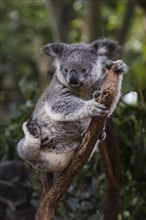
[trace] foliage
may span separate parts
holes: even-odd
[[[146,116],[145,107],[141,105],[128,105],[122,104],[118,109],[116,113],[115,122],[117,126],[118,130],[118,134],[120,142],[121,166],[121,214],[119,219],[143,219],[146,213],[145,210],[145,196],[146,198],[145,190],[146,172],[145,167],[146,147],[146,132],[145,128],[146,122]]]
[[[44,80],[44,76],[40,70],[40,65],[42,61],[40,53],[40,48],[47,43],[53,41],[53,37],[51,29],[51,19],[49,20],[47,8],[45,4],[45,0],[23,1],[19,4],[17,0],[1,0],[1,25],[0,38],[2,58],[0,62],[1,85],[1,101],[2,105],[1,120],[1,150],[0,154],[1,160],[19,160],[16,150],[16,144],[22,135],[21,127],[23,122],[31,117],[36,102],[41,92],[49,81],[49,77]],[[146,77],[145,63],[146,47],[144,43],[145,34],[144,31],[144,12],[140,7],[136,6],[132,24],[128,34],[123,53],[123,59],[128,65],[129,73],[124,75],[123,94],[126,94],[134,90],[137,94],[137,102],[133,104],[128,104],[122,99],[114,115],[114,121],[117,128],[117,134],[119,139],[121,160],[121,180],[120,203],[120,212],[117,220],[143,220],[146,215],[145,206],[145,199],[146,195],[145,191],[146,177],[145,163],[146,153]],[[105,198],[106,183],[101,164],[101,159],[98,151],[92,159],[84,168],[74,183],[69,189],[58,209],[55,218],[56,220],[63,219],[74,219],[99,220],[103,219],[103,205]],[[122,22],[122,17],[124,16],[125,6],[124,1],[112,1],[106,1],[102,4],[103,36],[110,37],[116,39],[117,30]],[[80,0],[75,0],[72,8],[75,12],[75,16],[71,22],[71,28],[69,32],[69,37],[71,42],[79,42],[87,39],[86,24],[85,16],[86,12],[86,1]],[[37,205],[40,192],[34,198],[33,203]],[[34,186],[36,182],[32,176],[32,185]],[[40,186],[37,181],[37,186],[40,190]],[[31,174],[35,172],[31,169]]]

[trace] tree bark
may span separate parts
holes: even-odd
[[[107,175],[106,168],[107,167],[104,166],[103,165],[107,180],[106,205],[105,203],[105,220],[116,220],[118,215],[119,205],[119,187],[120,171],[120,167],[119,148],[119,144],[118,139],[116,135],[115,127],[113,123],[111,118],[109,118],[108,121],[106,130],[107,134],[107,137],[105,141],[104,145],[104,146],[101,147],[106,149],[105,150],[107,153],[109,160],[109,167],[111,167],[112,178],[109,179]],[[114,183],[111,182],[110,179],[114,180]]]
[[[73,159],[67,169],[61,174],[59,178],[53,185],[50,190],[46,190],[46,193],[43,193],[42,199],[41,199],[39,208],[38,209],[35,218],[35,220],[51,220],[53,217],[56,208],[63,194],[68,188],[71,184],[79,172],[88,161],[96,143],[105,125],[107,116],[102,117],[97,116],[99,117],[93,117],[89,126],[89,127],[82,140],[82,142]],[[118,74],[114,73],[114,71],[109,69],[107,79],[105,83],[104,90],[100,101],[99,102],[103,104],[108,108],[110,108],[110,106],[114,98],[116,89],[116,85]],[[115,180],[111,180],[112,183]],[[112,177],[113,179],[113,174]]]

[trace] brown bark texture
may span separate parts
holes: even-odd
[[[96,143],[106,123],[107,116],[101,117],[102,116],[97,116],[92,118],[91,122],[88,129],[83,138],[81,144],[69,166],[67,168],[60,176],[57,181],[53,184],[51,188],[49,186],[49,190],[46,186],[43,192],[43,195],[41,199],[40,204],[35,217],[35,220],[51,220],[53,217],[55,211],[60,200],[62,196],[66,191],[72,183],[77,175],[83,167],[88,161]],[[118,77],[118,73],[113,72],[113,66],[108,72],[107,78],[105,83],[103,92],[99,101],[101,103],[107,107],[109,109],[114,98],[116,89],[116,84]],[[105,166],[105,171],[107,175],[107,179],[110,187],[111,187],[114,192],[114,190],[116,186],[116,182],[113,175],[107,153],[105,148],[99,150],[103,153],[102,154],[103,160],[106,165]]]

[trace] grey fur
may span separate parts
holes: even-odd
[[[21,157],[31,162],[37,168],[44,172],[59,172],[64,170],[68,165],[76,150],[80,144],[83,135],[86,131],[89,125],[92,116],[103,116],[109,113],[106,107],[97,102],[96,103],[97,90],[101,90],[107,74],[106,63],[110,59],[117,53],[118,47],[117,43],[104,39],[102,40],[96,41],[91,44],[74,44],[70,45],[61,43],[55,43],[44,46],[42,50],[53,59],[55,70],[53,78],[51,82],[42,95],[37,104],[33,116],[33,120],[23,123],[23,129],[25,136],[18,144],[18,152]],[[110,115],[115,108],[119,99],[122,79],[122,74],[119,74],[119,85],[117,88],[117,94],[110,110]],[[116,61],[116,68],[121,73],[125,71],[125,64],[121,61]]]

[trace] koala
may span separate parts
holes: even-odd
[[[17,147],[20,157],[30,162],[38,169],[43,172],[62,172],[69,164],[81,142],[83,135],[87,130],[91,120],[92,116],[103,116],[111,114],[114,110],[120,97],[120,93],[122,80],[122,73],[125,71],[126,67],[122,60],[117,60],[118,43],[107,39],[100,39],[90,44],[81,43],[79,44],[52,43],[48,44],[42,48],[42,51],[50,57],[53,63],[55,70],[52,80],[38,101],[35,108],[32,119],[23,123],[24,138],[20,140]],[[115,63],[115,69],[118,74],[118,85],[117,85],[115,98],[109,110],[103,105],[98,102],[98,97],[103,87],[103,85],[106,79],[108,69],[112,63]]]

